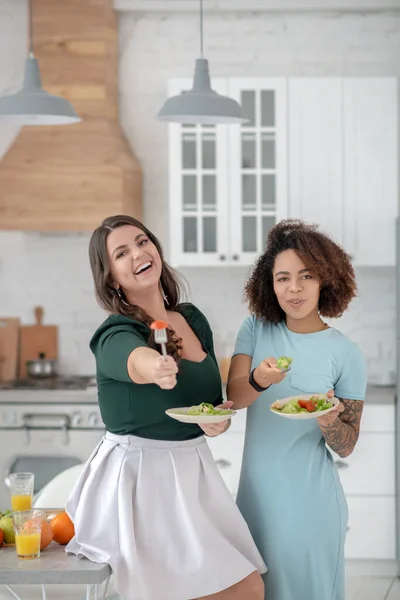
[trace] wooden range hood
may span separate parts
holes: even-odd
[[[23,127],[13,144],[0,162],[0,230],[61,231],[87,231],[96,228],[102,219],[113,214],[129,214],[140,219],[142,212],[142,175],[140,165],[129,147],[119,124],[118,107],[118,59],[116,18],[112,6],[112,0],[33,0],[33,26],[35,55],[39,62],[43,88],[47,91],[68,98],[83,121],[79,124],[63,126]]]

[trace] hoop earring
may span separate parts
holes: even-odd
[[[127,306],[130,306],[130,303],[126,301],[120,288],[116,288],[118,289],[115,289],[116,294],[121,303]]]

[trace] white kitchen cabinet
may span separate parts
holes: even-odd
[[[250,119],[248,124],[228,126],[186,126],[172,123],[169,127],[170,217],[171,263],[176,266],[250,265],[263,250],[268,232],[275,223],[287,215],[287,156],[286,81],[282,79],[212,79],[214,91],[239,99]],[[174,80],[170,82],[169,94],[177,94],[191,87],[191,80]]]
[[[392,560],[396,559],[395,496],[381,496],[377,497],[371,496],[348,496],[347,500],[349,511],[349,517],[345,548],[345,555],[347,559],[380,560]]]
[[[345,459],[335,455],[334,459],[346,497],[356,495],[395,496],[395,433],[362,433],[356,447],[351,455]]]
[[[283,79],[246,78],[229,80],[229,94],[242,105],[250,121],[240,127],[233,127],[228,131],[229,139],[229,220],[232,258],[239,264],[251,264],[263,252],[269,230],[279,221],[287,216],[287,82]]]
[[[395,219],[398,213],[398,185],[397,181],[398,157],[398,120],[397,79],[393,77],[352,78],[293,78],[289,80],[288,104],[289,134],[289,216],[317,223],[350,253],[355,266],[386,266],[395,265]]]
[[[291,217],[299,218],[309,222],[317,223],[340,243],[344,243],[343,210],[343,159],[342,103],[341,98],[341,80],[337,78],[322,78],[316,79],[294,78],[289,80],[288,109],[289,131],[289,176],[290,186],[289,213]]]
[[[282,218],[291,217],[317,223],[350,253],[356,266],[389,266],[395,264],[395,218],[398,213],[397,163],[398,159],[398,103],[397,80],[391,77],[361,78],[235,78],[213,79],[214,90],[239,100],[250,119],[248,124],[215,127],[170,125],[169,168],[170,176],[171,263],[176,266],[250,265],[263,250],[269,229]],[[170,95],[191,87],[191,80],[174,80],[170,86]]]
[[[169,125],[169,175],[170,245],[171,251],[169,260],[173,266],[213,266],[227,262],[229,243],[229,234],[227,226],[228,210],[228,190],[227,186],[228,172],[228,150],[227,129],[223,126],[187,126],[173,123]],[[192,87],[192,80],[179,79],[170,82],[169,95],[176,95]],[[213,87],[218,93],[226,94],[226,81],[213,78]]]
[[[234,418],[232,419],[231,426],[226,433],[219,436],[207,438],[207,442],[215,460],[221,475],[232,496],[236,499],[239,483],[244,443],[247,411],[246,408],[238,411]]]
[[[232,496],[236,497],[238,490],[244,443],[244,432],[230,432],[223,435],[207,439],[208,443],[221,475]]]
[[[345,238],[345,246],[354,257],[355,264],[361,266],[392,266],[396,265],[395,222],[398,212],[398,85],[397,78],[344,78],[343,83],[343,108],[344,120],[343,124],[344,170],[343,179]]]

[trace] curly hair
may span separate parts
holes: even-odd
[[[250,312],[254,314],[263,321],[277,323],[285,319],[285,313],[279,304],[273,288],[273,270],[276,258],[280,253],[289,250],[294,250],[307,267],[319,277],[321,285],[318,309],[321,316],[329,318],[336,318],[341,316],[357,293],[355,275],[350,256],[327,235],[318,230],[318,225],[309,224],[297,219],[288,219],[280,222],[271,229],[268,236],[265,252],[258,259],[245,287],[245,298],[248,303]]]
[[[174,310],[181,301],[181,296],[185,293],[183,278],[170,267],[165,261],[161,244],[154,234],[139,221],[127,215],[117,215],[106,218],[92,234],[89,245],[89,259],[95,286],[96,297],[99,305],[111,314],[119,314],[130,317],[149,326],[154,319],[139,306],[129,304],[120,289],[120,298],[112,285],[110,267],[107,249],[107,238],[113,230],[125,225],[130,225],[139,228],[150,240],[156,247],[161,259],[162,265],[160,284],[165,295],[164,304],[168,310]],[[167,329],[168,341],[166,345],[167,352],[177,361],[179,361],[182,340],[176,336],[173,330]],[[157,349],[154,337],[154,331],[149,329],[148,343],[151,348]]]

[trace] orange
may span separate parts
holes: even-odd
[[[40,550],[44,550],[53,540],[53,530],[51,524],[47,521],[43,519],[41,530],[41,537]],[[24,525],[24,529],[29,529],[32,525],[32,520],[27,520]]]
[[[42,523],[41,534],[41,541],[40,550],[43,550],[52,542],[53,538],[53,530],[51,525],[48,521],[44,520]]]
[[[51,525],[53,532],[53,540],[62,545],[66,545],[75,535],[74,526],[71,520],[65,511],[55,516],[51,521]]]

